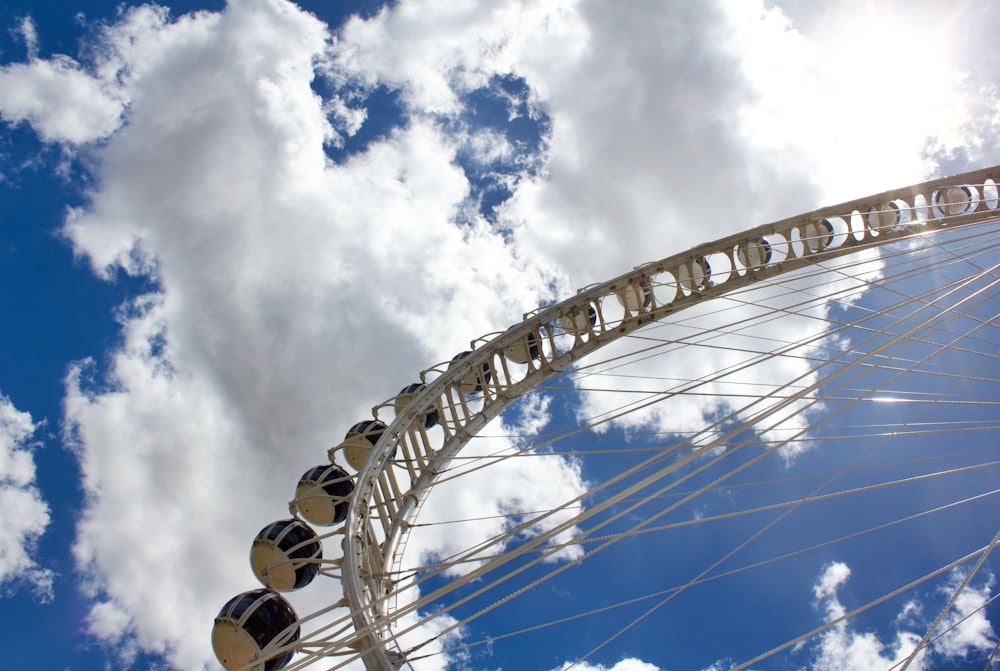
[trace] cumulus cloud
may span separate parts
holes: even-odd
[[[635,658],[626,658],[609,667],[602,665],[594,665],[587,663],[577,663],[567,662],[552,671],[564,671],[568,669],[577,669],[580,671],[659,671],[659,667],[642,661]]]
[[[338,68],[358,81],[370,85],[380,82],[402,91],[407,106],[414,112],[443,115],[456,114],[461,111],[461,94],[486,84],[494,74],[526,73],[528,61],[557,69],[564,62],[574,63],[587,44],[588,36],[574,3],[561,0],[544,4],[520,2],[493,3],[487,8],[473,2],[445,7],[425,0],[419,0],[384,10],[368,21],[353,17],[342,29],[334,53]]]
[[[895,629],[888,641],[874,631],[858,631],[849,619],[842,621],[821,635],[815,647],[813,667],[818,671],[861,671],[879,668],[892,668],[908,659],[922,639],[922,630],[931,624],[920,615],[925,610],[917,600],[906,603],[894,623]],[[994,581],[990,575],[977,586],[970,586],[960,594],[954,606],[936,631],[940,636],[915,656],[909,668],[918,670],[933,668],[936,659],[966,659],[972,654],[987,655],[996,644],[996,636],[982,609],[991,594]],[[829,620],[841,617],[847,612],[838,594],[851,576],[850,568],[842,562],[832,562],[826,566],[813,588],[816,604]],[[958,571],[952,573],[947,583],[940,588],[937,595],[943,602],[950,598],[964,578]],[[927,610],[935,610],[929,602]]]
[[[9,123],[28,122],[43,140],[71,146],[94,142],[107,137],[122,125],[124,112],[131,99],[131,80],[134,50],[140,41],[136,37],[148,32],[166,19],[167,9],[148,5],[128,10],[119,22],[99,30],[101,37],[98,43],[85,50],[81,60],[61,53],[45,60],[37,57],[39,46],[34,20],[30,17],[23,18],[20,28],[28,50],[28,62],[8,64],[0,69],[0,116]]]
[[[832,619],[843,615],[844,611],[839,602],[834,600],[840,587],[847,581],[851,573],[850,569],[844,562],[832,562],[825,567],[823,572],[813,587],[814,598],[825,605],[827,615]]]
[[[934,644],[934,650],[944,656],[965,658],[971,654],[989,652],[997,643],[997,637],[983,607],[991,596],[996,582],[991,574],[977,586],[964,589],[956,600],[954,605],[938,627],[938,633],[942,634]],[[948,599],[960,585],[965,576],[960,572],[954,572],[947,583],[939,589],[939,594]]]
[[[962,125],[978,117],[976,109],[997,96],[983,96],[978,88],[988,82],[981,68],[970,77],[936,52],[920,52],[928,68],[901,67],[894,61],[914,55],[905,45],[923,42],[924,32],[938,24],[925,14],[920,24],[869,21],[874,37],[891,35],[894,46],[875,59],[871,50],[836,43],[856,30],[801,32],[792,14],[760,2],[720,2],[694,6],[677,3],[665,8],[642,3],[623,12],[605,3],[581,4],[578,19],[587,38],[580,58],[564,58],[557,69],[530,62],[528,82],[546,92],[545,108],[553,117],[550,159],[544,177],[523,186],[511,201],[507,213],[513,222],[528,222],[523,239],[554,254],[580,284],[602,279],[647,258],[652,241],[674,250],[803,210],[925,178],[936,162],[923,155],[930,137],[952,144],[975,142]],[[908,91],[933,78],[941,93],[925,106],[894,106],[891,95],[871,104],[841,105],[836,101],[865,99],[877,82],[897,81],[901,75],[909,79],[882,91]],[[854,22],[855,12],[838,13],[836,19]]]
[[[37,427],[28,413],[18,411],[7,397],[0,395],[0,586],[5,592],[13,590],[20,584],[29,584],[41,601],[50,601],[53,597],[53,572],[40,566],[35,557],[35,545],[50,522],[50,511],[35,483],[35,467],[30,440]]]
[[[206,626],[227,597],[250,586],[245,556],[253,535],[270,520],[284,516],[297,478],[377,402],[414,380],[420,368],[467,348],[468,339],[522,313],[548,292],[548,277],[521,264],[498,232],[482,221],[455,223],[470,186],[454,162],[457,148],[440,127],[418,118],[342,165],[331,165],[322,150],[331,135],[322,100],[310,88],[315,63],[327,48],[325,26],[287,3],[260,0],[174,21],[150,9],[131,22],[126,41],[114,27],[105,34],[129,87],[128,122],[93,153],[100,184],[87,205],[69,213],[63,233],[99,275],[148,274],[158,282],[157,292],[134,299],[119,311],[123,342],[104,370],[86,361],[74,367],[66,383],[66,424],[82,468],[87,504],[79,523],[75,554],[95,603],[89,630],[111,644],[133,639],[145,650],[161,652],[178,668],[200,668],[211,662]],[[539,484],[562,480],[573,493],[580,489],[579,473],[554,456],[550,468],[511,463],[511,486],[495,479],[470,501],[469,509],[523,506],[530,511],[554,505],[553,500],[534,501],[531,495],[569,496],[559,487],[549,490]],[[320,606],[306,593],[291,598],[301,613]]]
[[[92,141],[107,136],[120,124],[121,102],[106,94],[99,81],[82,70],[77,62],[67,57],[57,57],[49,60],[36,60],[30,63],[10,65],[0,69],[0,109],[5,120],[14,123],[28,121],[44,140],[77,143]]]

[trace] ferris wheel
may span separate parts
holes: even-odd
[[[857,619],[934,594],[938,609],[921,617],[921,632],[895,666],[905,670],[957,627],[955,605],[986,572],[998,534],[1000,363],[996,321],[1000,280],[1000,166],[897,189],[747,230],[652,262],[533,312],[505,331],[480,338],[450,360],[432,367],[358,423],[291,488],[290,517],[266,525],[252,541],[249,563],[261,587],[233,597],[220,611],[211,634],[215,653],[227,671],[365,668],[369,671],[441,668],[512,643],[543,657],[519,668],[572,668],[623,642],[642,648],[636,655],[666,668],[671,661],[656,652],[699,640],[709,621],[726,621],[730,595],[745,634],[724,634],[710,652],[732,669],[760,668]],[[818,569],[841,555],[860,563],[858,588],[839,609],[779,617],[790,591],[808,589]],[[520,496],[512,465],[570,476],[576,487],[555,487],[543,509],[529,508],[538,497]],[[491,482],[510,487],[508,501],[485,516],[461,504],[470,489]],[[293,597],[319,592],[327,602],[311,614],[298,614]],[[524,420],[542,405],[544,420]]]

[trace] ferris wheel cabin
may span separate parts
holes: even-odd
[[[250,557],[251,567],[255,576],[264,586],[277,591],[292,591],[308,585],[318,573],[319,563],[322,559],[322,548],[316,533],[309,527],[296,519],[287,519],[272,523],[259,532],[253,542]]]
[[[297,616],[289,603],[275,592],[265,589],[258,589],[238,595],[225,604],[215,620],[212,635],[212,645],[217,658],[227,671],[235,671],[246,667],[256,671],[277,671],[287,665],[294,653],[291,649],[272,656],[275,651],[298,640],[300,633]],[[248,666],[259,660],[259,664]]]
[[[328,464],[314,467],[304,473],[298,483],[293,507],[309,522],[318,526],[331,526],[343,522],[347,516],[349,500],[354,488],[353,480],[344,470],[335,465]]]

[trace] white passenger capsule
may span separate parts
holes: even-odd
[[[304,473],[297,486],[293,507],[310,523],[319,526],[330,526],[341,523],[346,519],[351,495],[354,489],[353,480],[344,470],[335,465],[327,464],[312,468]]]
[[[472,370],[463,378],[459,386],[461,393],[465,395],[470,395],[481,392],[485,384],[489,383],[492,377],[489,365],[484,362],[479,370]],[[456,355],[452,360],[452,364],[456,364],[473,353],[470,351],[465,351]]]
[[[539,337],[533,332],[529,332],[525,338],[509,346],[505,350],[505,354],[508,359],[517,363],[526,364],[533,360],[538,360],[540,357]]]
[[[412,401],[414,397],[426,388],[426,385],[422,383],[413,383],[403,388],[396,397],[394,401],[394,407],[397,416],[403,413],[405,409]],[[428,411],[424,414],[422,423],[425,429],[430,428],[438,424],[439,420],[439,413],[434,409]]]
[[[558,321],[558,326],[568,333],[573,334],[580,334],[585,333],[596,325],[597,317],[597,313],[593,305],[588,305],[586,315],[580,307],[574,306],[570,312],[560,317]]]
[[[255,576],[266,587],[279,591],[292,591],[308,585],[318,573],[319,563],[322,559],[322,547],[315,532],[305,524],[295,519],[287,519],[272,523],[260,531],[253,541],[250,557],[251,567]]]
[[[387,425],[379,420],[364,420],[352,426],[346,434],[343,442],[331,450],[331,455],[337,451],[343,451],[345,457],[350,466],[356,470],[361,470],[373,448],[387,429]]]
[[[275,592],[263,588],[238,595],[225,604],[215,619],[212,634],[212,647],[219,661],[227,671],[246,669],[253,671],[277,671],[287,665],[295,653],[291,649],[270,657],[272,650],[294,643],[300,637],[300,629],[297,625],[298,618],[290,604]],[[258,664],[250,665],[259,660]]]

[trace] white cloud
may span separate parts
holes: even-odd
[[[128,122],[93,153],[101,186],[87,206],[70,213],[64,232],[97,273],[154,273],[159,293],[138,298],[120,312],[124,344],[110,359],[108,377],[86,364],[74,368],[67,381],[66,418],[82,469],[87,503],[80,519],[75,553],[95,602],[90,631],[110,643],[133,639],[145,650],[162,652],[177,668],[201,668],[211,660],[206,630],[217,610],[232,594],[252,586],[245,558],[253,535],[270,520],[285,516],[296,479],[376,403],[414,380],[420,368],[465,349],[469,339],[519,315],[547,291],[547,277],[524,267],[484,221],[455,225],[470,186],[453,161],[458,147],[433,124],[417,119],[342,166],[329,166],[322,149],[330,134],[323,103],[309,88],[314,62],[326,47],[323,25],[285,3],[260,0],[173,22],[154,12],[128,28],[129,43],[106,48],[120,55],[130,94]],[[471,507],[523,506],[531,510],[551,505],[566,487],[539,487],[550,478],[577,492],[580,474],[551,456],[551,466],[510,462],[515,493],[496,479],[469,502]],[[305,591],[291,599],[301,613],[319,605]],[[115,41],[124,29],[111,28],[106,39]]]
[[[33,60],[37,57],[38,49],[38,39],[37,30],[33,19],[29,16],[25,16],[20,23],[20,32],[25,44],[26,49],[29,60]]]
[[[50,522],[50,511],[35,483],[35,467],[30,440],[37,427],[28,413],[18,411],[7,397],[0,395],[0,585],[5,591],[15,589],[19,583],[30,584],[41,601],[50,601],[53,597],[53,571],[40,567],[35,557],[35,546]]]
[[[732,43],[740,56],[740,66],[755,85],[754,98],[739,111],[742,131],[755,152],[781,159],[787,169],[808,169],[825,199],[837,201],[925,178],[936,165],[925,153],[930,137],[952,145],[962,143],[961,126],[969,119],[970,108],[978,94],[968,87],[967,75],[947,58],[947,45],[940,50],[919,48],[930,40],[949,44],[935,15],[942,10],[889,13],[877,10],[874,5],[836,8],[796,7],[795,17],[816,13],[823,17],[815,25],[805,19],[801,28],[779,6],[766,10],[750,3],[726,2],[728,11],[755,28],[737,31]],[[910,93],[926,86],[932,80],[936,91],[917,105],[907,104]],[[859,104],[839,104],[851,98]]]
[[[575,663],[567,662],[552,671],[563,671],[567,669],[574,669],[580,671],[659,671],[659,667],[642,661],[635,658],[625,658],[610,667],[602,665],[593,665],[585,662],[579,663]]]
[[[844,614],[842,607],[835,599],[838,591],[848,579],[851,573],[850,569],[844,562],[832,562],[825,567],[813,590],[814,598],[823,603],[828,609],[832,607],[836,609],[835,611],[827,610],[828,615],[832,618],[838,617]]]
[[[939,626],[938,632],[943,634],[934,644],[934,651],[949,657],[964,657],[976,652],[989,652],[997,643],[997,637],[983,607],[992,595],[995,579],[991,574],[977,586],[971,585],[962,591],[952,608]],[[940,588],[939,593],[947,598],[958,588],[965,576],[958,571],[951,575],[949,582]]]
[[[894,631],[887,641],[875,631],[858,631],[850,620],[841,621],[819,636],[818,642],[813,649],[814,659],[812,668],[818,671],[864,671],[880,668],[893,668],[908,658],[921,640],[923,631],[931,623],[920,615],[929,611],[934,612],[940,607],[928,603],[926,608],[916,599],[905,604],[894,622]],[[971,653],[988,654],[996,644],[996,637],[981,608],[990,596],[994,580],[991,576],[977,586],[970,586],[960,594],[955,605],[934,634],[943,634],[929,648],[919,651],[909,668],[917,670],[933,668],[935,659],[968,658]],[[851,575],[850,567],[841,562],[832,562],[825,567],[813,590],[817,606],[822,609],[828,620],[841,617],[847,612],[838,594]],[[953,572],[947,583],[937,591],[942,602],[949,599],[964,577],[960,572]]]
[[[486,7],[476,2],[452,3],[446,6],[424,0],[401,4],[367,21],[355,18],[347,23],[334,50],[338,67],[368,85],[380,82],[402,90],[407,104],[415,113],[452,114],[460,111],[459,94],[486,84],[491,75],[526,71],[527,62],[540,63],[547,68],[558,68],[561,62],[575,63],[586,42],[585,30],[573,2],[562,0],[546,3],[511,2],[493,3]]]
[[[972,135],[966,124],[987,114],[996,117],[996,95],[979,88],[993,83],[981,67],[967,74],[934,49],[893,48],[876,55],[871,48],[837,43],[834,37],[855,40],[857,12],[828,6],[818,26],[836,19],[853,27],[831,34],[810,24],[806,33],[779,7],[737,1],[712,4],[638,4],[625,11],[606,3],[581,3],[576,17],[587,44],[580,58],[565,58],[550,67],[525,55],[530,85],[546,92],[543,105],[553,118],[552,152],[545,177],[523,186],[507,208],[511,222],[526,222],[522,240],[555,256],[579,285],[605,278],[649,257],[651,245],[671,251],[793,213],[925,178],[935,165],[922,155],[933,137],[949,146],[978,144],[982,131]],[[921,22],[867,23],[869,30],[896,45],[924,44],[948,10],[942,6],[919,17]],[[923,104],[908,104],[910,93],[932,81],[935,93]],[[977,152],[981,161],[997,161],[1000,156],[995,149]],[[899,58],[919,60],[900,68]]]
[[[881,668],[889,668],[905,659],[920,641],[919,635],[898,629],[892,641],[887,644],[882,642],[875,632],[857,632],[852,629],[849,621],[845,619],[821,635],[816,646],[813,668],[817,671],[860,671]],[[813,591],[817,606],[821,607],[828,620],[841,617],[847,612],[839,598],[839,592],[850,576],[850,568],[842,562],[832,562],[826,567],[814,586]],[[922,651],[915,659],[911,667],[916,671],[926,668],[926,654]]]
[[[0,114],[6,121],[14,123],[26,121],[47,141],[77,143],[93,141],[107,136],[119,126],[122,103],[102,87],[102,83],[82,70],[77,62],[67,57],[58,57],[48,60],[35,60],[26,64],[14,64],[0,68]]]
[[[550,409],[552,398],[539,393],[530,393],[521,399],[518,405],[519,415],[516,426],[509,428],[520,435],[532,436],[541,432],[551,419]]]

